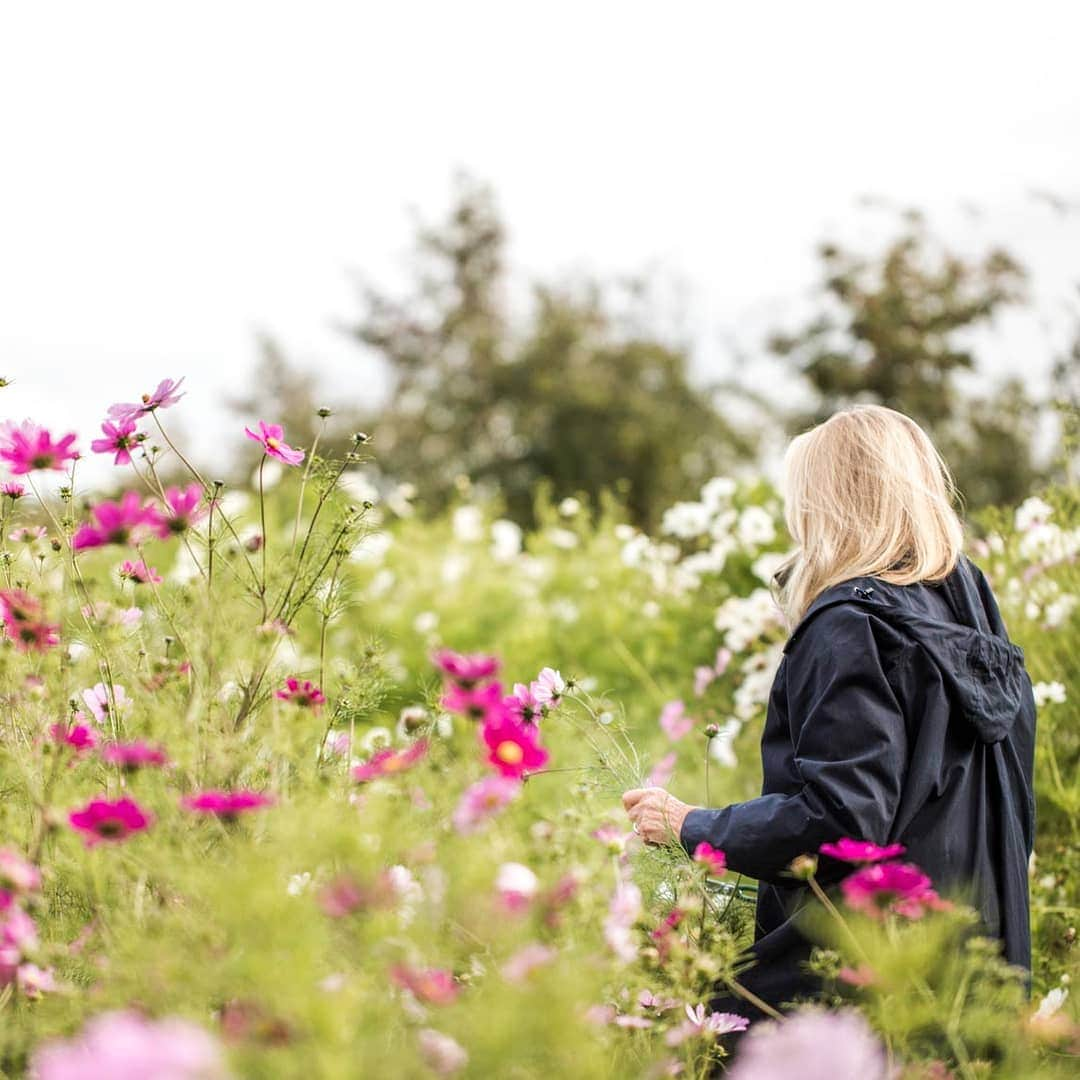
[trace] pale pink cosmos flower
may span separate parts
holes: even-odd
[[[420,1052],[427,1066],[439,1076],[451,1076],[464,1068],[468,1061],[468,1055],[465,1049],[450,1036],[430,1028],[424,1028],[419,1031],[417,1036]]]
[[[542,716],[542,705],[535,697],[530,687],[520,683],[516,683],[513,688],[514,692],[503,699],[503,705],[507,712],[520,723],[527,724],[536,724]]]
[[[0,887],[18,894],[34,893],[40,889],[41,877],[39,869],[13,848],[4,847],[0,849]]]
[[[689,1005],[684,1006],[687,1018],[680,1027],[670,1030],[665,1037],[668,1046],[677,1046],[690,1037],[714,1038],[727,1033],[745,1031],[749,1026],[749,1020],[739,1014],[714,1012],[706,1013],[704,1005],[700,1004],[693,1008]]]
[[[518,983],[524,982],[534,970],[552,963],[558,955],[556,950],[538,943],[532,943],[523,947],[513,954],[504,964],[501,969],[502,976],[509,982]]]
[[[52,969],[44,969],[33,963],[20,964],[16,971],[16,983],[26,998],[33,1000],[39,999],[43,993],[52,992],[58,988]]]
[[[539,704],[551,707],[557,706],[566,688],[565,681],[558,670],[548,667],[544,667],[530,687],[532,696]]]
[[[508,862],[500,866],[496,877],[495,886],[504,905],[511,911],[520,911],[528,907],[536,895],[539,887],[539,881],[535,873],[522,863]]]
[[[136,562],[125,560],[119,570],[119,575],[122,580],[130,580],[134,584],[161,584],[163,579],[156,569],[147,565],[143,558]]]
[[[48,534],[48,529],[44,526],[23,526],[13,530],[9,535],[8,539],[14,543],[31,544],[46,538]]]
[[[618,959],[624,963],[630,963],[637,959],[638,951],[633,939],[632,929],[641,913],[641,890],[633,883],[625,880],[619,882],[610,902],[608,915],[605,919],[603,928],[605,940]]]
[[[649,787],[665,787],[670,780],[673,774],[677,760],[676,752],[672,751],[659,760],[645,779],[644,786]]]
[[[795,1013],[780,1023],[760,1021],[742,1041],[734,1063],[727,1074],[730,1080],[789,1080],[792,1076],[804,1080],[887,1080],[891,1073],[885,1049],[860,1012],[850,1009],[828,1011],[821,1009],[807,1009]]]
[[[627,842],[635,833],[627,832],[612,823],[606,823],[591,832],[590,836],[605,845],[609,852],[613,854],[622,854],[625,850]]]
[[[82,691],[82,698],[92,714],[99,724],[104,724],[109,716],[114,704],[117,713],[121,714],[127,711],[131,703],[123,686],[118,684],[113,686],[111,698],[108,688],[102,683],[98,683],[92,688]]]
[[[304,451],[289,446],[284,440],[283,428],[279,425],[268,424],[260,419],[258,433],[245,427],[245,434],[251,439],[260,442],[268,456],[275,458],[290,466],[296,466],[303,462],[305,456]]]
[[[92,522],[81,525],[76,531],[72,539],[72,548],[76,551],[112,544],[141,544],[154,537],[163,538],[169,534],[168,524],[155,505],[149,502],[145,503],[137,492],[129,491],[124,494],[119,502],[102,501],[91,508]]]
[[[683,739],[693,728],[695,720],[686,714],[684,701],[680,700],[675,700],[668,703],[663,707],[658,724],[672,742]]]
[[[114,465],[121,466],[131,464],[131,449],[137,445],[139,440],[136,424],[130,420],[123,420],[117,423],[106,421],[101,425],[104,437],[93,440],[90,449],[95,453],[115,454]]]
[[[170,1018],[154,1021],[132,1011],[106,1013],[90,1020],[79,1035],[69,1040],[52,1039],[35,1050],[29,1073],[37,1080],[139,1080],[224,1080],[229,1075],[219,1045],[204,1029],[184,1019]]]
[[[163,379],[152,393],[142,395],[139,403],[117,403],[108,408],[108,414],[111,419],[120,423],[132,421],[159,408],[166,408],[176,404],[185,394],[178,392],[184,378],[177,380]]]
[[[68,461],[77,459],[80,455],[73,445],[77,436],[71,432],[56,442],[45,428],[27,420],[18,425],[9,421],[0,426],[0,459],[7,462],[13,474],[20,475],[39,470],[63,471]]]
[[[476,832],[485,826],[489,818],[501,811],[520,794],[522,783],[519,779],[498,775],[485,778],[466,789],[452,815],[452,822],[456,830],[464,835]]]

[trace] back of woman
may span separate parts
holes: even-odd
[[[729,868],[760,880],[752,967],[740,981],[774,1008],[813,993],[818,987],[804,967],[811,945],[800,932],[797,917],[808,892],[786,872],[792,859],[843,837],[902,846],[942,891],[962,892],[979,911],[985,933],[1000,939],[1009,962],[1030,967],[1027,867],[1035,828],[1032,786],[1035,704],[1021,649],[1010,641],[986,578],[962,552],[963,535],[948,470],[925,433],[908,417],[878,406],[854,406],[794,440],[786,458],[785,510],[796,550],[777,573],[777,598],[792,628],[771,690],[762,742],[763,790],[757,799],[717,809],[688,807],[658,788],[626,793],[627,810],[646,839],[656,842],[671,828],[690,852],[703,840],[725,851]],[[848,868],[824,857],[820,870],[823,882],[838,880]]]

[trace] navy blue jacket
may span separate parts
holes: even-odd
[[[842,837],[906,845],[906,858],[924,869],[941,895],[962,892],[981,914],[984,933],[1001,939],[1006,960],[1030,970],[1028,860],[1032,849],[1035,812],[1032,782],[1036,704],[1020,647],[1010,642],[991,588],[979,568],[963,555],[944,582],[897,586],[872,577],[855,578],[828,588],[816,597],[786,642],[770,695],[761,747],[764,781],[761,797],[719,809],[694,809],[685,818],[679,840],[690,853],[704,839],[725,852],[730,869],[759,880],[753,961],[739,981],[774,1006],[814,993],[818,987],[802,968],[811,948],[792,920],[809,891],[783,872],[795,857]],[[823,857],[819,875],[826,885],[837,881],[852,868]]]

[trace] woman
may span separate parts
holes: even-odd
[[[794,918],[809,896],[806,886],[784,873],[793,858],[842,837],[905,845],[907,857],[929,874],[939,892],[963,892],[980,912],[985,934],[1000,938],[1008,962],[1030,969],[1028,861],[1032,848],[1035,809],[1032,788],[1035,704],[1021,649],[1010,643],[989,583],[962,551],[963,527],[953,508],[955,490],[947,467],[926,434],[909,418],[889,408],[858,404],[794,439],[785,458],[785,515],[796,549],[775,574],[776,594],[791,630],[771,689],[761,747],[764,779],[762,796],[719,809],[689,807],[658,787],[626,792],[624,806],[645,842],[668,843],[674,835],[689,853],[703,840],[726,852],[728,868],[759,880],[753,965],[739,981],[775,1008],[814,994],[817,984],[804,968],[811,947]],[[823,856],[818,874],[825,883],[836,882],[849,867]],[[745,1002],[717,1003],[747,1014]]]

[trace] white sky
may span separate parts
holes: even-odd
[[[1073,3],[639,3],[319,2],[95,3],[5,4],[0,21],[0,372],[16,383],[3,392],[0,414],[78,428],[86,447],[108,403],[135,397],[165,376],[189,378],[182,414],[205,459],[228,458],[242,433],[219,404],[251,375],[255,330],[272,331],[295,358],[325,370],[327,403],[357,402],[374,393],[371,367],[331,325],[357,313],[349,270],[395,282],[411,232],[408,208],[437,216],[459,165],[494,184],[510,227],[513,267],[529,276],[588,270],[607,275],[658,267],[688,287],[685,322],[701,373],[717,372],[730,337],[755,346],[766,328],[794,312],[814,278],[813,245],[828,231],[856,241],[872,227],[853,202],[864,193],[924,207],[941,233],[966,250],[998,242],[1017,252],[1035,274],[1039,314],[1005,321],[988,354],[995,369],[1042,372],[1068,327],[1065,303],[1080,276],[1080,226],[1031,199],[1030,189],[1048,189],[1080,203],[1080,9]]]

